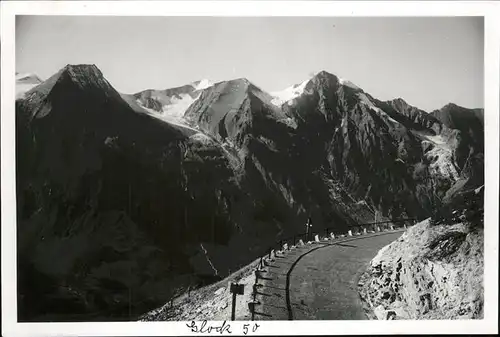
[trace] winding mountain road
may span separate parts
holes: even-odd
[[[259,282],[257,300],[261,303],[256,306],[255,313],[255,320],[360,320],[367,319],[357,289],[358,279],[370,261],[382,247],[397,239],[405,230],[391,231],[324,241],[303,245],[286,252],[281,256],[276,256],[273,261],[268,262]]]

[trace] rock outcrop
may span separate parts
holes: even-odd
[[[447,215],[426,220],[410,228],[398,240],[383,248],[372,261],[368,272],[363,275],[360,284],[360,295],[369,308],[369,316],[379,319],[482,319],[484,298],[483,288],[484,258],[482,212],[480,205],[482,201],[479,197],[477,202],[470,202],[466,208],[451,210]],[[469,199],[481,194],[481,190],[469,193]]]

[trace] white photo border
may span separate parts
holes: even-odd
[[[1,227],[2,259],[1,269],[2,285],[2,336],[136,336],[193,335],[185,322],[116,322],[62,323],[17,323],[16,253],[15,144],[15,89],[15,15],[108,15],[131,16],[297,16],[340,17],[359,16],[372,17],[401,16],[481,16],[485,18],[484,88],[485,102],[485,205],[485,235],[484,320],[378,321],[256,321],[260,326],[256,332],[249,332],[249,335],[279,335],[298,334],[302,335],[363,334],[459,334],[498,333],[498,252],[499,142],[500,4],[493,1],[456,2],[452,1],[358,1],[352,2],[306,1],[81,1],[4,1],[0,3],[1,45]],[[232,335],[243,335],[243,324],[252,324],[256,322],[230,321]],[[209,335],[222,335],[213,330]]]

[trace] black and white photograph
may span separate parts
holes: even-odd
[[[485,233],[493,226],[498,234],[498,217],[485,221],[485,191],[498,188],[498,183],[485,178],[486,161],[498,175],[498,165],[484,148],[494,141],[498,157],[498,116],[495,140],[485,138],[485,106],[485,16],[476,16],[319,16],[262,16],[75,15],[14,15],[14,68],[8,70],[12,96],[1,98],[11,102],[12,111],[2,109],[2,153],[8,145],[14,154],[11,164],[16,179],[8,183],[13,247],[15,313],[18,323],[182,322],[184,333],[243,334],[236,322],[245,321],[248,334],[262,333],[267,321],[346,321],[485,320]],[[11,144],[4,144],[4,114],[11,114],[13,133]],[[2,173],[2,219],[5,211],[4,178]]]

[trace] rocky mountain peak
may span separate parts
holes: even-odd
[[[208,79],[203,79],[196,81],[191,83],[191,84],[195,90],[202,90],[214,85],[214,84],[215,83]]]
[[[441,121],[444,124],[449,127],[463,130],[471,128],[482,128],[483,120],[483,109],[468,109],[458,105],[454,103],[448,103],[440,109],[432,112],[431,114]]]
[[[104,77],[102,73],[99,69],[95,64],[86,64],[72,65],[68,64],[68,65],[64,67],[60,75],[60,79],[69,80],[76,85],[82,89],[92,87],[96,87],[107,90],[114,90],[109,83]]]
[[[364,92],[362,89],[349,80],[323,70],[316,74],[311,80],[313,83],[320,84],[326,84],[333,88],[340,86],[344,88],[347,88],[352,91],[359,92]]]
[[[74,65],[68,64],[48,79],[26,93],[27,96],[34,96],[32,95],[45,97],[51,93],[56,87],[62,90],[68,90],[73,85],[80,89],[91,89],[91,88],[104,90],[106,92],[112,92],[119,95],[104,77],[101,71],[94,64],[90,65],[84,64]]]
[[[441,110],[453,109],[460,108],[461,108],[461,107],[454,103],[450,102],[448,103],[441,108]]]
[[[340,83],[339,78],[335,75],[323,70],[319,72],[313,77],[311,79],[312,82],[321,82],[326,81],[330,83]]]
[[[322,78],[320,77],[327,78],[333,78],[331,77],[337,78],[337,76],[324,70],[322,70],[317,73],[316,74],[313,78]]]
[[[94,64],[67,64],[63,69],[63,71],[68,73],[74,76],[80,76],[84,74],[92,76],[96,76],[103,77],[103,75],[99,68]]]

